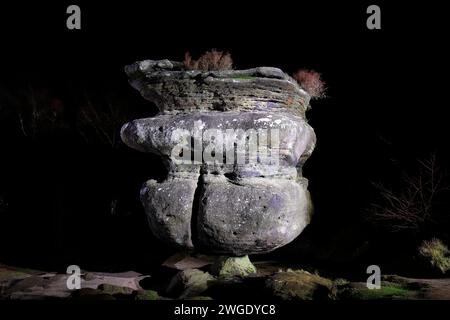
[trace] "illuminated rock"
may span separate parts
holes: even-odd
[[[161,182],[151,180],[145,183],[141,191],[141,197],[153,232],[159,239],[173,246],[209,253],[240,256],[271,251],[290,242],[298,236],[310,221],[311,205],[306,180],[302,175],[302,166],[314,149],[316,140],[314,132],[305,119],[310,97],[292,78],[279,69],[264,67],[246,70],[208,71],[183,71],[181,63],[167,60],[153,61],[148,60],[135,63],[125,68],[133,87],[140,91],[143,97],[157,105],[161,112],[155,117],[135,120],[124,125],[121,132],[122,140],[129,146],[140,151],[154,153],[160,156],[168,170],[167,178]]]

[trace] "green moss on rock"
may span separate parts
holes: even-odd
[[[422,290],[427,286],[419,286],[414,282],[406,283],[408,282],[396,282],[382,281],[380,289],[369,289],[366,284],[362,282],[352,283],[338,288],[337,295],[339,299],[346,300],[398,300],[415,298],[421,290]]]
[[[242,257],[222,257],[217,260],[211,267],[211,273],[216,276],[223,278],[239,276],[237,277],[245,277],[256,273],[256,268],[251,262],[247,255]]]
[[[266,287],[274,296],[282,300],[303,300],[324,299],[328,299],[332,297],[332,290],[333,282],[316,274],[310,274],[309,272],[302,270],[296,270],[294,271],[280,272],[266,280]]]
[[[102,291],[102,293],[112,295],[120,294],[121,295],[127,295],[131,294],[134,290],[131,288],[127,287],[123,287],[104,283],[106,284],[100,284],[98,287],[98,289]]]
[[[197,296],[208,289],[209,282],[211,282],[215,278],[208,273],[197,269],[187,269],[178,273],[171,279],[169,284],[166,289],[166,293],[170,297],[181,299],[184,299],[190,297]]]
[[[379,289],[368,289],[367,287],[357,288],[359,289],[354,288],[350,292],[350,298],[358,300],[384,300],[399,299],[403,299],[409,296],[411,292],[407,289],[401,285],[396,283],[382,283],[381,288]]]
[[[137,300],[161,300],[161,298],[157,292],[153,290],[140,290],[136,292],[135,295],[134,299]]]
[[[11,280],[23,279],[30,276],[32,275],[19,271],[4,269],[0,268],[0,282]]]

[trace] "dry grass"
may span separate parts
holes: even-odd
[[[306,70],[302,69],[293,74],[293,77],[308,94],[314,99],[324,98],[326,96],[325,92],[326,88],[325,82],[321,78],[321,74],[315,71],[311,70]]]
[[[225,70],[231,70],[233,66],[233,62],[230,54],[226,52],[219,51],[215,49],[210,50],[212,51],[208,51],[203,54],[196,60],[192,58],[189,52],[185,53],[185,58],[183,62],[185,70],[200,70],[204,71]]]

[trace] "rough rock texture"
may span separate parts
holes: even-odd
[[[168,170],[168,177],[162,182],[151,180],[145,183],[141,191],[141,199],[144,205],[152,231],[161,240],[176,247],[208,253],[240,256],[271,251],[288,243],[298,236],[309,222],[312,209],[306,180],[302,175],[302,167],[314,149],[316,140],[314,132],[305,119],[310,97],[291,77],[276,68],[263,67],[245,70],[209,71],[183,71],[181,63],[167,60],[153,61],[147,60],[135,63],[125,68],[131,83],[144,97],[157,105],[161,112],[153,118],[138,119],[124,125],[121,132],[122,140],[129,146],[140,151],[154,153],[160,156]],[[251,146],[256,140],[258,147],[257,153]]]
[[[314,300],[318,299],[322,300],[331,298],[332,281],[314,274],[301,270],[295,271],[279,272],[266,280],[266,285],[273,295],[277,297],[281,300]]]
[[[81,290],[70,290],[67,286],[68,274],[59,274],[52,272],[48,272],[10,267],[0,264],[0,299],[23,300],[72,298],[81,299],[110,299],[114,296],[125,296],[142,289],[139,283],[143,280],[150,277],[132,271],[120,273],[82,272],[81,277]]]
[[[418,279],[402,277],[397,275],[383,275],[381,279],[381,289],[371,290],[367,288],[365,274],[361,275],[360,281],[350,282],[341,278],[333,280],[324,278],[301,270],[295,271],[300,265],[287,264],[277,261],[260,261],[255,263],[258,271],[250,277],[219,277],[206,283],[207,290],[198,295],[192,291],[192,296],[187,296],[182,299],[195,300],[209,300],[250,302],[261,301],[274,301],[274,299],[286,299],[290,300],[301,299],[372,300],[411,300],[450,300],[450,279],[446,278],[426,279]],[[101,300],[171,300],[164,296],[165,290],[156,287],[149,280],[157,280],[165,283],[165,288],[174,275],[170,273],[161,273],[150,276],[131,272],[118,273],[88,272],[82,272],[81,290],[68,290],[66,283],[69,275],[58,273],[13,267],[0,264],[0,301],[5,300],[43,300],[52,299]],[[197,272],[199,275],[213,277]],[[109,289],[105,284],[112,285]]]
[[[119,294],[126,295],[130,294],[134,291],[133,288],[128,287],[124,287],[110,284],[106,283],[104,283],[100,285],[99,284],[98,289],[101,290],[104,294],[115,295]]]
[[[286,179],[246,178],[240,179],[237,184],[229,181],[224,177],[205,175],[203,185],[203,190],[200,197],[202,207],[198,215],[198,245],[200,249],[206,250],[212,246],[217,251],[225,253],[231,253],[238,256],[248,252],[257,253],[264,252],[269,248],[277,248],[294,239],[309,221],[308,210],[307,192],[305,187],[295,181]]]
[[[215,111],[197,112],[173,115],[161,114],[153,118],[138,119],[124,125],[121,132],[123,141],[129,146],[140,151],[155,153],[161,156],[171,173],[186,172],[192,172],[199,173],[200,168],[215,173],[235,172],[238,176],[273,176],[280,175],[294,178],[297,174],[296,168],[301,168],[301,166],[311,154],[315,146],[315,135],[313,130],[301,116],[285,113],[275,113],[266,111],[250,112],[219,112]],[[279,131],[279,148],[272,150],[271,146],[267,146],[267,154],[271,155],[271,151],[279,153],[279,162],[277,166],[271,165],[269,161],[261,161],[255,165],[255,159],[248,159],[248,151],[245,164],[237,164],[237,160],[242,155],[232,142],[243,143],[248,139],[247,129],[260,130],[267,130],[271,133],[274,128]],[[233,161],[218,165],[214,163],[206,163],[201,161],[184,163],[183,158],[174,152],[177,145],[184,144],[183,153],[192,154],[196,151],[203,151],[210,142],[206,139],[202,139],[202,132],[209,129],[215,129],[225,131],[230,129],[229,143],[224,142],[223,155],[236,152]],[[194,141],[193,145],[187,138],[191,137]]]
[[[171,280],[166,290],[167,295],[174,298],[183,299],[189,297],[193,297],[197,296],[208,289],[208,282],[213,281],[214,277],[208,273],[197,269],[189,269],[187,270],[181,271],[174,276]]]
[[[156,236],[167,241],[170,244],[181,247],[192,248],[191,231],[192,208],[194,200],[194,195],[197,185],[197,183],[195,175],[192,179],[181,177],[172,177],[161,183],[151,180],[147,181],[141,191],[141,199],[147,212],[152,212],[148,216],[150,226]]]
[[[254,265],[250,261],[248,255],[243,257],[223,257],[217,260],[211,267],[211,273],[216,276],[221,278],[234,277],[236,276],[241,277],[245,277],[256,273],[257,271]]]
[[[140,290],[135,292],[134,300],[161,300],[161,298],[157,292],[153,290]]]
[[[187,252],[178,252],[173,255],[163,262],[162,266],[165,267],[178,270],[196,269],[204,267],[212,264],[217,260],[217,256],[209,256],[201,254],[190,254]]]
[[[237,110],[244,111],[267,110],[280,111],[284,109],[300,108],[304,113],[308,105],[310,97],[303,89],[298,86],[295,80],[277,68],[263,67],[245,70],[210,71],[206,72],[196,70],[186,71],[182,70],[181,63],[167,60],[154,61],[150,60],[145,60],[127,66],[125,70],[130,79],[130,84],[139,91],[144,98],[156,104],[161,111],[168,112],[182,112],[198,110],[217,110],[222,111]]]

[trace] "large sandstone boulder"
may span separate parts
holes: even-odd
[[[167,60],[154,61],[148,60],[135,63],[125,68],[131,83],[144,97],[158,106],[160,113],[155,117],[135,120],[124,125],[121,132],[122,140],[129,146],[143,152],[150,152],[159,155],[168,169],[168,177],[163,181],[147,180],[141,191],[141,198],[147,214],[151,229],[158,238],[173,246],[208,253],[239,256],[268,252],[287,244],[298,236],[310,221],[311,205],[307,188],[308,182],[302,175],[302,167],[314,149],[316,140],[314,132],[305,119],[310,97],[292,78],[277,68],[262,67],[246,70],[208,71],[183,71],[181,63]]]

